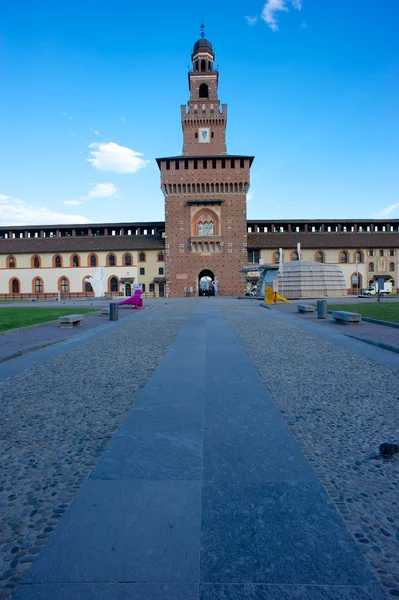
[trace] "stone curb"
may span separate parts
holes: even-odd
[[[34,345],[20,350],[15,351],[5,356],[0,356],[0,363],[13,359],[34,351],[53,345],[66,340],[68,338],[63,338],[61,339]]]
[[[347,338],[348,337],[361,341],[380,348],[388,350],[399,354],[399,346],[397,346],[383,342],[372,340],[368,338],[363,338],[350,334],[345,334]]]

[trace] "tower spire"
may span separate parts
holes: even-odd
[[[200,27],[201,33],[201,38],[204,38],[205,37],[204,28],[205,30],[205,26],[203,23]]]

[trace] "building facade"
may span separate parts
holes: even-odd
[[[290,221],[246,220],[246,197],[250,184],[250,171],[254,157],[228,154],[226,143],[227,105],[221,105],[218,96],[219,73],[215,68],[215,56],[210,42],[203,36],[194,45],[191,70],[188,75],[189,102],[181,107],[181,120],[183,135],[183,155],[157,159],[161,178],[161,188],[165,201],[165,222],[93,224],[89,225],[13,226],[0,228],[0,298],[55,297],[59,293],[72,297],[94,295],[87,280],[98,266],[104,267],[106,292],[108,296],[132,294],[133,283],[141,283],[147,296],[170,296],[199,295],[204,288],[202,283],[216,281],[220,295],[241,295],[246,289],[239,272],[242,268],[254,264],[278,264],[282,248],[284,262],[298,259],[297,244],[301,245],[301,259],[340,265],[346,278],[348,293],[354,293],[378,278],[390,279],[397,287],[399,275],[399,220],[294,220]]]

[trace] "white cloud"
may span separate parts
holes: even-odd
[[[255,25],[258,20],[258,17],[254,16],[256,17],[249,16],[245,16],[245,18],[247,21],[248,25],[252,26]]]
[[[249,191],[247,194],[246,199],[247,197],[247,201],[248,201],[252,200],[254,196],[253,192]]]
[[[117,189],[114,184],[110,183],[100,183],[93,185],[92,189],[88,193],[87,198],[91,198],[95,197],[99,198],[104,197],[110,197],[116,195]]]
[[[91,133],[92,132],[94,135],[99,136],[100,136],[100,134],[98,130],[96,129],[89,129]]]
[[[45,207],[37,207],[30,205],[19,199],[4,195],[0,195],[0,202],[1,206],[0,217],[0,226],[17,225],[35,225],[58,224],[90,223],[89,219],[79,215],[74,215],[52,211]]]
[[[87,159],[93,166],[99,170],[117,173],[134,173],[145,167],[150,162],[141,158],[144,155],[126,147],[120,146],[116,143],[112,142],[106,143],[98,143],[94,142],[89,145],[91,157]]]
[[[267,0],[262,12],[261,17],[273,31],[278,31],[279,29],[277,21],[277,14],[280,12],[288,12],[287,2],[290,1],[294,9],[298,10],[302,10],[302,0]]]
[[[66,205],[78,205],[82,204],[82,202],[77,200],[72,200],[68,201],[64,201],[63,203]]]
[[[375,216],[378,217],[382,218],[384,217],[391,216],[398,208],[399,209],[399,203],[396,203],[391,205],[380,210]],[[399,214],[399,210],[398,210],[398,214]]]

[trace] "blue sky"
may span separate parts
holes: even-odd
[[[180,106],[188,100],[187,69],[202,19],[206,26],[206,37],[212,42],[220,72],[219,99],[228,105],[228,152],[255,155],[248,206],[248,218],[399,218],[399,69],[399,0],[269,0],[221,1],[203,8],[183,1],[138,3],[126,0],[71,0],[67,2],[7,0],[2,4],[0,24],[0,224],[22,224],[162,220],[164,216],[164,199],[160,189],[156,157],[182,153]]]

